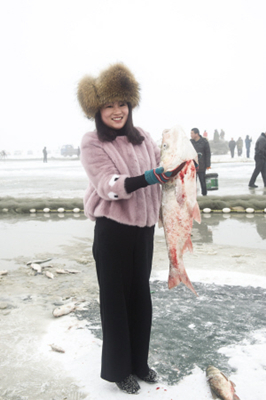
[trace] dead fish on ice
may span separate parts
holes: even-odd
[[[165,130],[163,133],[161,149],[161,166],[164,167],[164,172],[173,171],[172,177],[167,182],[162,184],[162,200],[159,225],[164,227],[165,236],[170,264],[168,283],[169,289],[173,288],[182,282],[195,294],[198,295],[189,279],[184,266],[183,257],[183,253],[187,250],[192,251],[191,233],[194,218],[199,224],[201,221],[200,211],[196,197],[196,168],[195,163],[198,163],[198,159],[197,154],[193,146],[183,130],[180,126],[175,126],[169,130]]]
[[[206,374],[208,382],[210,386],[211,392],[214,399],[229,400],[240,400],[238,396],[236,395],[235,390],[235,384],[231,381],[218,369],[213,366],[208,366],[206,370]]]
[[[7,270],[4,270],[0,271],[0,276],[5,275],[9,274],[8,273],[8,271]]]
[[[52,313],[54,317],[59,317],[70,313],[75,310],[76,306],[75,303],[69,303],[62,306],[55,308]]]
[[[30,265],[32,269],[36,271],[36,272],[41,274],[42,272],[42,266],[38,264],[34,263],[33,263]]]
[[[27,262],[26,265],[35,264],[39,264],[47,262],[52,260],[52,258],[47,258],[49,259],[41,260],[36,260]]]
[[[74,273],[79,273],[80,271],[73,269],[67,269],[65,270],[69,273],[76,274]]]
[[[65,350],[64,350],[58,346],[54,345],[55,344],[50,344],[51,347],[53,351],[60,352],[61,353],[65,353]]]
[[[49,278],[52,279],[54,279],[54,277],[53,273],[49,272],[50,271],[45,271],[45,275]]]
[[[67,274],[70,272],[65,271],[67,270],[61,269],[56,269],[56,273],[61,274]]]

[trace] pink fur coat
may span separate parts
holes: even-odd
[[[158,147],[148,133],[139,128],[137,128],[145,138],[141,145],[134,145],[128,141],[127,136],[118,136],[113,142],[101,142],[98,138],[96,131],[87,133],[83,137],[81,145],[81,161],[89,178],[90,183],[84,198],[84,211],[86,216],[92,220],[103,216],[124,224],[142,227],[154,225],[158,220],[161,195],[161,189],[159,184],[155,184],[144,188],[139,189],[132,193],[128,194],[125,189],[125,178],[142,175],[145,171],[158,167],[160,160],[160,152]]]

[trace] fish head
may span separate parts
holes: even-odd
[[[163,166],[165,172],[173,170],[174,161],[175,153],[173,149],[176,145],[177,137],[172,133],[170,129],[165,129],[163,132],[162,136],[161,151],[161,166]]]
[[[217,368],[211,365],[209,365],[206,369],[206,376],[209,377],[213,377],[215,375],[221,374],[220,370]]]
[[[197,163],[197,154],[194,148],[186,134],[181,126],[177,125],[169,129],[165,129],[162,134],[161,153],[161,161],[160,165],[163,167],[165,172],[172,171],[178,167],[182,163],[189,160],[194,159]]]

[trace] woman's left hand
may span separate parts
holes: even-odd
[[[172,173],[171,171],[169,172],[163,173],[164,169],[163,167],[158,167],[158,168],[150,170],[145,172],[145,179],[149,185],[160,183],[162,184],[168,181],[171,177]]]

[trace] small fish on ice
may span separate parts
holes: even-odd
[[[69,272],[65,271],[67,270],[61,269],[56,269],[56,273],[61,274],[69,274]]]
[[[52,313],[54,317],[58,317],[69,314],[70,313],[76,309],[76,305],[73,303],[68,303],[68,304],[55,308]]]
[[[41,275],[42,271],[42,266],[36,263],[33,263],[30,265],[32,269],[38,273],[40,273]]]
[[[209,383],[212,395],[214,399],[229,400],[240,400],[240,398],[236,395],[235,390],[235,384],[231,381],[218,369],[213,366],[208,366],[206,370],[206,374],[208,383]]]
[[[73,274],[79,273],[80,271],[73,269],[66,269],[67,272]]]
[[[52,279],[54,279],[54,277],[53,273],[49,272],[50,271],[45,271],[45,275],[49,278]]]
[[[52,344],[50,344],[51,347],[53,351],[60,352],[61,353],[65,353],[65,350],[64,350],[60,347],[56,345]]]
[[[27,262],[26,266],[27,265],[30,265],[34,263],[35,264],[39,264],[47,262],[52,260],[52,258],[47,258],[49,259],[41,260],[36,260]]]

